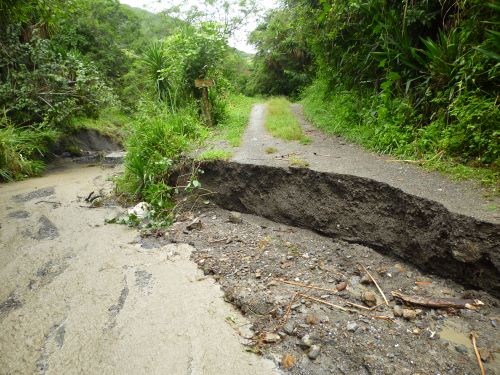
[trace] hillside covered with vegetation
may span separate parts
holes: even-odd
[[[144,127],[151,129],[157,124],[163,129],[171,129],[164,123],[175,123],[183,128],[178,136],[187,138],[173,146],[165,156],[174,153],[198,131],[192,132],[186,128],[202,126],[195,105],[201,93],[194,86],[194,79],[209,76],[217,80],[217,86],[211,93],[216,120],[221,122],[225,115],[225,99],[245,84],[245,77],[248,73],[248,58],[227,45],[227,36],[220,26],[214,23],[181,20],[165,13],[155,14],[121,4],[116,0],[58,0],[31,1],[9,0],[0,2],[0,179],[6,181],[40,174],[61,138],[83,127],[94,127],[106,132],[110,130],[129,134]],[[146,178],[141,170],[141,180]]]
[[[95,128],[105,133],[121,135],[128,152],[123,179],[117,183],[121,193],[155,203],[158,210],[167,212],[174,191],[167,183],[169,171],[181,154],[219,131],[231,145],[238,145],[256,96],[285,96],[303,102],[306,117],[325,132],[342,135],[369,148],[436,168],[453,168],[457,175],[478,177],[490,183],[498,182],[500,123],[499,94],[500,38],[498,30],[500,7],[489,1],[418,1],[354,0],[328,1],[286,0],[265,15],[250,38],[257,51],[253,56],[229,47],[228,39],[248,16],[259,13],[255,1],[206,1],[213,14],[195,7],[181,12],[179,6],[157,14],[120,4],[117,0],[7,0],[0,3],[0,177],[3,182],[40,174],[65,136],[83,128]],[[194,80],[207,78],[216,82],[208,91],[215,129],[207,128],[200,108],[201,92]],[[217,150],[202,157],[230,156]],[[269,102],[287,106],[282,99]]]

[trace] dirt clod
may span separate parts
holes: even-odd
[[[403,318],[407,320],[415,320],[417,315],[415,311],[416,310],[407,309],[403,309],[402,314]]]
[[[237,224],[241,224],[243,220],[241,214],[237,212],[231,212],[228,218],[228,221],[231,223]]]
[[[377,300],[376,295],[372,292],[370,291],[366,291],[362,293],[362,299],[365,304],[370,307],[376,306],[377,304]]]

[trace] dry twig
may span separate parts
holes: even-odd
[[[273,279],[275,280],[285,284],[302,287],[310,289],[325,291],[336,294],[338,291],[336,290],[324,288],[318,286],[296,282],[286,280],[282,279]]]
[[[300,293],[295,293],[289,303],[287,307],[287,309],[284,316],[283,317],[281,323],[276,327],[275,331],[277,331],[284,326],[287,322],[289,318],[293,304],[297,298],[299,294]]]
[[[340,310],[346,312],[361,313],[359,311],[347,308],[334,304],[331,303],[322,299],[321,299],[303,294],[302,293],[298,293],[298,296],[308,299],[309,299],[316,302],[321,303],[326,305]]]
[[[382,296],[384,300],[386,305],[389,306],[388,300],[387,299],[384,293],[377,282],[367,269],[361,263],[361,266],[375,285]]]
[[[477,334],[473,331],[470,334],[470,338],[471,338],[475,354],[481,371],[481,375],[485,375],[485,371],[484,367],[482,363],[481,357],[477,347],[476,339]]]

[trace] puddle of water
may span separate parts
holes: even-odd
[[[457,322],[451,321],[447,321],[440,332],[440,338],[446,340],[453,344],[460,345],[464,345],[472,354],[473,348],[472,343],[469,337],[469,333],[464,325]]]

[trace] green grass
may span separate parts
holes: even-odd
[[[232,156],[233,152],[226,150],[215,149],[211,149],[213,150],[207,150],[201,153],[197,158],[199,160],[229,160]]]
[[[270,99],[267,103],[267,109],[265,123],[266,128],[274,137],[289,141],[296,140],[303,144],[307,144],[311,142],[310,138],[306,137],[303,133],[302,129],[298,120],[292,112],[290,108],[290,103],[286,98],[280,97]]]
[[[291,166],[303,168],[309,167],[309,162],[308,162],[305,160],[298,158],[294,156],[292,156],[289,158],[289,162]]]
[[[227,112],[226,117],[222,123],[218,124],[216,129],[215,138],[227,140],[231,147],[236,147],[240,146],[242,136],[248,123],[251,110],[253,105],[261,101],[259,98],[249,97],[240,94],[232,96],[228,99]]]
[[[302,102],[306,118],[328,134],[340,135],[349,141],[359,144],[367,148],[381,153],[388,154],[398,159],[415,161],[425,169],[438,171],[456,180],[471,179],[490,187],[492,194],[499,194],[496,190],[500,179],[500,172],[497,166],[493,165],[489,167],[469,165],[464,164],[457,160],[436,151],[421,152],[422,145],[427,139],[415,137],[409,128],[397,125],[395,118],[393,122],[380,120],[381,114],[375,119],[366,109],[369,105],[367,98],[349,91],[339,90],[325,97],[324,88],[317,84],[305,90]]]

